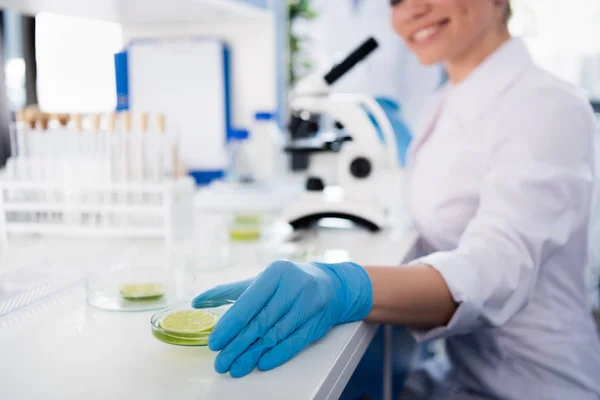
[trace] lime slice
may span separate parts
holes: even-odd
[[[122,296],[126,299],[133,300],[139,300],[144,299],[155,298],[163,296],[166,290],[164,285],[160,284],[150,283],[130,283],[128,284],[124,284],[119,287],[120,292]]]
[[[165,317],[160,321],[159,325],[166,333],[177,336],[184,337],[192,337],[204,334],[207,334],[211,332],[220,318],[216,315],[204,310],[184,310],[171,313]]]

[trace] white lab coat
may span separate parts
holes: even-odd
[[[447,351],[453,367],[438,398],[445,399],[489,398],[512,400],[532,399],[557,400],[598,400],[600,396],[600,341],[590,315],[585,282],[588,241],[588,222],[592,198],[594,171],[593,148],[594,120],[588,102],[571,87],[535,66],[521,40],[513,39],[500,48],[462,83],[444,87],[436,108],[411,146],[409,157],[409,204],[415,223],[431,253],[415,262],[430,265],[441,273],[459,307],[448,326],[414,334],[421,340],[447,337]]]
[[[402,116],[410,128],[418,120],[425,101],[439,86],[443,74],[441,65],[426,67],[421,65],[415,56],[410,52],[401,39],[392,29],[389,1],[379,0],[361,0],[355,9],[353,0],[313,0],[312,4],[319,14],[318,18],[303,31],[311,38],[309,44],[316,68],[320,70],[328,69],[370,36],[376,37],[380,47],[370,57],[341,79],[333,87],[333,91],[347,93],[364,93],[376,96],[386,96],[399,102],[402,106]]]

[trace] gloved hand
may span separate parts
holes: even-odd
[[[332,326],[364,319],[370,312],[372,305],[372,288],[370,279],[363,268],[353,263],[330,264],[308,263],[295,263],[287,261],[276,261],[254,279],[216,287],[200,295],[193,300],[192,305],[198,307],[206,300],[237,300],[235,304],[224,314],[209,337],[208,345],[211,350],[220,352],[215,361],[215,370],[220,373],[230,372],[232,377],[242,377],[248,374],[256,367],[263,371],[271,370],[285,363],[310,343],[324,336]]]

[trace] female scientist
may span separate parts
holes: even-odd
[[[283,364],[310,343],[326,335],[331,326],[361,320],[409,326],[420,340],[447,337],[447,350],[453,368],[437,396],[442,399],[558,399],[596,400],[600,399],[600,341],[590,313],[584,280],[593,184],[593,115],[586,100],[568,85],[535,66],[522,41],[511,38],[507,26],[511,8],[506,0],[391,0],[394,28],[424,65],[443,61],[450,81],[443,89],[436,109],[423,130],[414,137],[409,150],[409,207],[429,254],[401,268],[336,264],[275,262],[254,279],[213,288],[194,299],[196,305],[207,299],[238,299],[213,330],[208,347],[219,352],[215,362],[216,371],[240,378],[256,368],[267,371]]]

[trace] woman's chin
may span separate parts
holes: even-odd
[[[430,51],[414,51],[415,54],[422,65],[429,66],[440,63],[440,62],[444,61],[445,57],[438,52]]]

